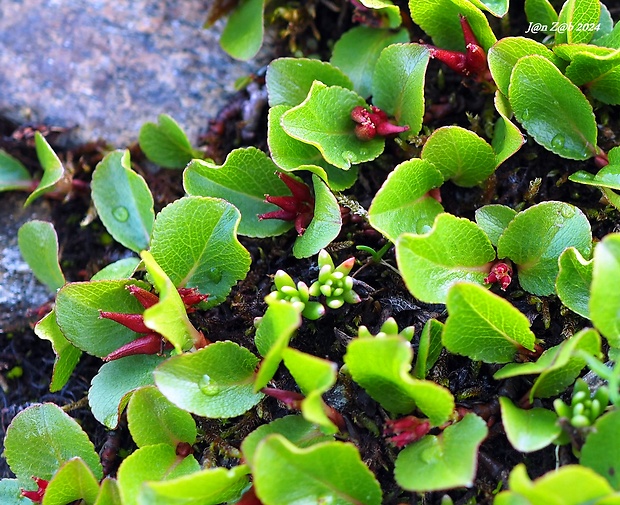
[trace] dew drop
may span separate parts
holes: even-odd
[[[564,135],[560,134],[556,134],[558,135],[554,136],[551,142],[551,147],[554,149],[560,149],[564,148],[565,143],[565,139]]]
[[[416,224],[415,229],[417,234],[424,234],[429,232],[432,228],[432,226],[431,226],[423,220],[419,220]]]
[[[522,113],[521,118],[522,116],[522,121],[527,121],[530,117],[530,113],[529,109],[525,109]]]
[[[215,396],[220,392],[221,388],[217,383],[212,382],[210,377],[205,374],[200,380],[198,384],[200,389],[202,393],[208,396]]]
[[[572,206],[564,205],[561,208],[560,212],[563,217],[567,219],[568,219],[572,218],[575,214],[575,210]]]
[[[342,154],[342,156],[344,160],[349,162],[353,162],[355,158],[355,153],[354,153],[351,151],[343,151]]]
[[[215,267],[211,267],[206,271],[206,275],[209,280],[215,284],[217,284],[221,281],[222,277],[222,272],[219,268]]]
[[[129,216],[129,212],[126,207],[122,206],[117,206],[112,210],[112,214],[115,219],[120,222],[125,222],[128,220]]]
[[[437,448],[435,447],[430,447],[422,451],[421,455],[420,455],[422,460],[427,463],[430,463],[437,459],[438,454],[437,452]]]

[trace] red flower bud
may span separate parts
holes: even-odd
[[[426,419],[421,419],[414,416],[407,416],[396,420],[387,420],[384,430],[384,435],[392,435],[389,439],[391,443],[398,447],[403,447],[411,443],[420,439],[428,433],[431,427],[430,422]]]
[[[37,491],[27,491],[22,489],[21,492],[22,496],[31,500],[36,503],[41,503],[43,499],[46,489],[49,483],[47,480],[41,479],[37,477],[32,477],[38,487]]]
[[[495,263],[491,268],[489,275],[484,279],[485,284],[499,283],[501,289],[505,291],[510,284],[512,280],[512,269],[509,263],[499,261]]]
[[[156,354],[160,353],[164,350],[173,348],[173,345],[169,341],[164,341],[159,333],[154,333],[154,332],[142,336],[122,346],[102,359],[107,362],[128,356],[142,354]]]
[[[155,294],[151,292],[132,284],[125,286],[128,290],[138,301],[145,309],[149,308],[159,302],[159,297]]]
[[[99,310],[99,317],[109,319],[118,323],[126,327],[135,332],[144,334],[152,331],[145,325],[143,315],[141,314],[131,314],[110,312]]]

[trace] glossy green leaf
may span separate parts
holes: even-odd
[[[270,435],[274,434],[278,434],[282,436],[299,448],[305,448],[319,443],[333,440],[333,436],[324,434],[317,425],[308,421],[299,415],[289,415],[261,426],[244,438],[241,447],[243,454],[245,460],[252,466],[255,453],[260,442]]]
[[[555,44],[569,43],[571,44],[584,43],[588,43],[596,30],[596,26],[600,17],[601,5],[599,0],[567,0],[563,5],[558,17],[558,25],[566,26],[565,30],[558,29],[555,33]]]
[[[326,185],[317,176],[313,175],[313,184],[315,199],[314,217],[303,235],[296,239],[293,249],[293,255],[297,258],[305,258],[313,255],[317,253],[337,237],[340,232],[342,221],[340,211],[340,207],[335,197]]]
[[[101,482],[100,491],[96,501],[95,505],[118,505],[121,500],[120,496],[120,492],[118,488],[117,480],[107,477]]]
[[[576,183],[612,189],[616,190],[620,190],[620,164],[610,164],[600,169],[598,173],[594,174],[581,170],[576,172],[569,177],[569,180]]]
[[[212,344],[194,353],[175,356],[160,365],[154,372],[155,382],[160,391],[174,404],[181,408],[197,415],[212,418],[226,418],[241,415],[258,403],[264,395],[253,392],[253,385],[255,370],[258,360],[249,350],[229,341],[220,341]]]
[[[43,175],[37,187],[28,197],[24,205],[25,208],[36,199],[43,194],[53,190],[55,185],[62,179],[65,174],[65,170],[60,160],[43,135],[38,130],[35,134],[35,146],[38,159],[43,169]]]
[[[426,375],[436,362],[443,348],[442,336],[444,324],[435,319],[429,319],[424,326],[419,341],[419,345],[415,365],[413,371],[413,376],[418,379],[425,379]]]
[[[433,382],[413,378],[410,374],[413,353],[410,343],[398,335],[372,338],[358,338],[349,343],[344,359],[345,364],[354,381],[364,388],[368,394],[390,412],[403,414],[412,412],[416,407],[427,416],[432,424],[436,426],[446,421],[454,409],[454,399],[448,390]]]
[[[483,206],[475,211],[475,220],[478,225],[487,235],[493,245],[497,246],[498,241],[508,225],[517,214],[517,212],[511,208],[503,205],[495,204]]]
[[[429,49],[422,45],[416,44],[392,44],[382,51],[375,67],[372,83],[372,96],[373,104],[381,109],[389,115],[394,116],[398,125],[408,125],[410,129],[402,135],[406,136],[413,136],[418,134],[422,125],[422,119],[425,111],[424,94],[424,87],[426,70],[430,55]]]
[[[469,283],[458,283],[449,290],[446,303],[449,316],[446,321],[443,334],[443,344],[450,352],[467,356],[474,360],[492,363],[505,363],[513,360],[519,349],[524,348],[534,350],[535,336],[529,328],[530,324],[527,318],[506,300],[478,285]]]
[[[513,115],[508,99],[501,92],[497,91],[494,100],[495,106],[500,116],[495,125],[493,132],[492,146],[495,153],[495,159],[496,167],[500,165],[518,151],[525,142],[525,138],[519,129],[510,119]]]
[[[569,247],[575,247],[583,256],[590,256],[592,245],[592,235],[588,220],[580,209],[567,203],[550,201],[535,205],[517,215],[508,225],[498,242],[498,257],[511,259],[518,266],[519,282],[524,290],[540,296],[551,295],[555,290],[555,282],[559,271],[558,260],[563,251]]]
[[[147,327],[163,336],[166,340],[173,344],[178,353],[188,350],[194,344],[199,344],[203,342],[204,338],[194,327],[188,318],[186,308],[175,286],[159,265],[154,260],[150,252],[142,251],[141,256],[148,273],[159,294],[159,301],[144,311],[143,316],[144,322]]]
[[[55,310],[54,309],[36,324],[34,331],[39,338],[50,341],[56,356],[50,386],[50,391],[55,392],[62,389],[69,379],[81,356],[82,352],[67,340],[61,331],[57,323]]]
[[[103,281],[68,283],[58,292],[56,300],[56,312],[57,322],[64,336],[75,346],[88,353],[96,356],[103,357],[127,343],[137,338],[138,334],[111,320],[99,318],[99,310],[123,313],[138,314],[143,312],[143,308],[140,304],[129,292],[125,287],[130,284],[136,284],[136,281],[122,280]]]
[[[158,116],[158,124],[147,122],[141,127],[139,135],[139,144],[141,149],[149,160],[165,168],[182,169],[194,158],[198,158],[202,157],[202,153],[192,148],[191,144],[185,133],[174,119],[165,113]]]
[[[585,86],[585,88],[593,97],[602,102],[609,104],[616,105],[620,103],[620,93],[619,89],[620,83],[620,50],[615,50],[609,49],[607,54],[593,54],[589,52],[583,52],[574,55],[570,64],[566,69],[566,75],[576,86]]]
[[[422,159],[431,163],[442,175],[445,180],[451,180],[459,186],[472,187],[484,181],[494,172],[496,165],[494,150],[486,141],[471,131],[457,126],[447,126],[435,130],[425,143],[421,155]]]
[[[270,435],[257,446],[253,462],[253,474],[255,487],[258,498],[266,505],[289,505],[293,503],[329,503],[333,505],[347,505],[354,504],[375,505],[381,504],[381,489],[373,474],[362,461],[358,452],[354,445],[340,442],[326,442],[303,449],[297,447],[280,435]]]
[[[600,475],[606,478],[615,490],[620,490],[620,440],[617,435],[620,430],[620,411],[614,410],[604,415],[597,420],[594,425],[594,430],[589,433],[582,448],[581,452],[580,463],[585,466],[594,470]]]
[[[614,21],[608,9],[602,2],[600,5],[600,16],[598,21],[600,25],[596,27],[592,38],[589,43],[608,47],[612,47],[614,46],[609,46],[605,43],[599,43],[602,41],[606,42],[607,37],[613,33],[614,25]]]
[[[612,347],[620,347],[620,319],[618,315],[620,304],[620,290],[616,289],[620,282],[620,234],[609,234],[595,247],[589,308],[590,312],[590,317],[595,326],[607,339]]]
[[[100,270],[94,275],[91,278],[92,281],[99,280],[121,280],[130,278],[135,272],[141,261],[140,258],[133,256],[132,257],[124,258],[108,265]]]
[[[138,497],[145,482],[170,480],[187,475],[197,473],[201,467],[193,456],[182,458],[176,455],[175,448],[165,444],[146,446],[138,449],[124,460],[118,470],[118,483],[120,491],[122,505],[142,505]]]
[[[479,417],[473,414],[467,414],[461,421],[448,427],[438,436],[428,435],[417,442],[408,446],[398,455],[395,466],[395,477],[398,484],[405,490],[420,492],[441,490],[465,486],[472,486],[476,471],[478,447],[487,435],[486,423]]]
[[[366,99],[372,94],[373,76],[377,62],[383,49],[392,44],[409,42],[409,37],[405,28],[395,32],[390,30],[373,28],[365,26],[357,26],[348,31],[335,43],[330,61],[335,66],[342,70],[353,82],[354,90]]]
[[[300,104],[307,96],[315,80],[319,81],[328,86],[338,86],[353,90],[353,85],[351,81],[340,69],[329,63],[314,59],[302,58],[279,58],[272,61],[268,66],[265,79],[268,93],[269,104],[272,108],[279,105],[285,105],[292,107]]]
[[[254,57],[259,50],[262,44],[264,28],[263,23],[263,13],[265,4],[265,0],[242,0],[230,16],[220,38],[220,43],[223,49],[234,58],[242,60],[248,60]]]
[[[155,367],[165,360],[165,356],[151,355],[133,355],[106,363],[101,367],[98,373],[92,380],[88,395],[90,407],[95,418],[110,429],[115,429],[118,424],[121,415],[130,398],[134,391],[142,387],[154,384],[153,373]]]
[[[307,97],[301,104],[286,111],[281,118],[281,124],[286,133],[296,139],[314,146],[319,150],[327,162],[342,169],[349,169],[352,165],[373,160],[380,155],[384,147],[384,139],[377,137],[369,141],[358,140],[354,132],[355,123],[351,118],[351,112],[355,106],[366,106],[363,99],[354,92],[338,86],[327,86],[315,80]]]
[[[596,122],[591,105],[581,91],[561,73],[555,65],[543,56],[533,55],[519,59],[511,75],[509,90],[509,99],[516,117],[534,139],[545,148],[565,158],[583,160],[592,156],[596,150],[597,129]]]
[[[559,297],[563,304],[576,313],[587,319],[590,318],[588,305],[590,297],[590,288],[592,280],[593,265],[593,261],[584,259],[580,252],[573,247],[565,249],[559,259],[559,271],[556,283],[556,290]]]
[[[377,11],[380,16],[387,19],[388,28],[396,28],[400,26],[402,22],[402,19],[399,7],[394,5],[391,0],[360,0],[360,3],[367,8]]]
[[[440,172],[429,162],[415,158],[398,165],[389,175],[387,179],[375,196],[369,209],[369,221],[372,226],[383,234],[394,243],[402,233],[425,233],[432,227],[435,217],[443,211],[442,205],[428,193],[431,189],[440,187],[443,182],[443,178]]]
[[[508,11],[509,4],[509,0],[472,0],[472,3],[479,8],[488,12],[497,17],[503,17]]]
[[[551,30],[554,22],[558,21],[558,15],[553,6],[549,0],[525,0],[524,8],[528,22],[540,26],[542,31],[546,33],[552,33]]]
[[[93,445],[86,434],[75,420],[70,417],[57,406],[50,403],[45,403],[31,406],[18,413],[12,421],[7,430],[4,442],[4,456],[12,471],[22,483],[27,483],[30,487],[32,475],[49,481],[62,464],[75,457],[80,457],[94,473],[98,479],[102,478],[102,468],[97,454]]]
[[[33,182],[29,172],[26,168],[20,161],[1,149],[0,150],[0,191],[23,190],[28,190]]]
[[[240,465],[231,469],[223,468],[209,468],[187,475],[158,482],[149,482],[143,485],[138,498],[138,505],[217,505],[223,503],[230,503],[237,499],[248,485],[248,466]]]
[[[596,45],[616,49],[620,49],[620,24],[616,23],[612,30],[599,37],[596,36],[601,32],[595,33],[595,34],[591,42]],[[602,8],[601,11],[602,16],[605,16],[605,11],[608,10],[601,5]],[[602,18],[603,22],[601,23],[601,27],[607,24],[606,20]],[[613,25],[613,19],[609,21],[611,21],[611,25]]]
[[[258,215],[279,209],[275,205],[265,202],[265,195],[277,196],[290,194],[288,188],[277,176],[277,166],[261,151],[253,147],[234,149],[227,157],[223,165],[219,166],[209,161],[195,160],[190,163],[184,173],[184,187],[188,195],[222,198],[235,206],[242,213],[238,229],[238,234],[253,237],[264,237],[278,235],[292,228],[290,222],[275,219],[259,220]]]
[[[57,234],[52,223],[44,221],[35,220],[31,220],[22,225],[18,232],[18,245],[22,256],[32,270],[36,278],[54,292],[61,288],[65,283],[65,279],[59,264],[58,255],[59,251]]]
[[[206,305],[211,306],[219,304],[225,299],[233,285],[247,274],[251,260],[248,252],[239,242],[236,236],[237,227],[240,219],[240,213],[232,204],[219,199],[200,197],[184,197],[165,207],[157,216],[153,229],[151,252],[156,261],[177,287],[197,287],[201,293],[210,294]]]
[[[399,269],[409,290],[416,298],[428,303],[445,303],[449,287],[460,281],[467,281],[482,284],[489,271],[491,261],[495,260],[495,251],[488,237],[475,223],[463,218],[458,218],[450,214],[440,214],[436,218],[432,229],[424,235],[402,234],[396,244],[396,256]]]
[[[562,429],[557,422],[558,417],[553,411],[538,407],[527,410],[520,409],[513,404],[510,399],[503,397],[499,397],[500,402],[502,422],[507,437],[513,447],[521,452],[531,452],[536,451],[545,447],[554,441],[561,433]]]
[[[134,391],[127,407],[127,421],[132,438],[138,447],[166,443],[176,448],[178,443],[183,442],[191,444],[195,442],[197,434],[196,423],[190,413],[175,406],[167,400],[165,396],[154,386],[146,386]]]
[[[46,489],[43,501],[43,505],[66,505],[82,498],[84,505],[93,505],[95,502],[99,493],[99,484],[98,480],[90,469],[81,458],[73,458],[63,464],[49,483]]]
[[[426,0],[422,2],[415,0],[409,0],[409,6],[413,21],[423,29],[427,34],[431,36],[435,45],[441,48],[460,51],[465,51],[464,37],[459,18],[459,14],[465,15],[482,48],[487,50],[497,41],[484,14],[472,3],[466,0]]]

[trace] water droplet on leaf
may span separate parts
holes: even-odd
[[[530,111],[527,109],[525,109],[522,114],[522,119],[523,121],[527,121],[530,117]]]
[[[565,141],[565,137],[561,134],[556,134],[558,135],[554,136],[551,142],[551,147],[555,149],[560,149],[564,148]]]
[[[129,216],[129,212],[126,207],[122,206],[117,206],[112,210],[112,214],[115,219],[120,222],[125,222],[128,220]]]
[[[575,214],[575,209],[571,206],[562,206],[560,212],[563,217],[567,219],[568,219],[572,218]]]
[[[436,447],[429,447],[421,452],[421,458],[424,462],[428,463],[432,462],[437,459],[438,453]]]
[[[216,284],[220,282],[222,278],[222,273],[220,269],[216,267],[211,267],[206,271],[206,275],[208,279],[212,282]]]
[[[220,392],[221,388],[217,383],[211,381],[211,378],[205,374],[200,380],[198,384],[200,389],[202,393],[208,396],[215,396]]]
[[[342,154],[342,156],[344,160],[349,162],[353,162],[355,158],[355,153],[354,153],[351,151],[343,151]]]

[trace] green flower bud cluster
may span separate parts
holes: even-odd
[[[399,332],[398,326],[395,320],[390,317],[382,324],[379,332],[374,337],[378,338],[396,335],[400,336],[408,341],[412,340],[415,330],[413,326],[406,327]],[[373,337],[367,327],[362,325],[358,330],[358,338],[366,338]]]
[[[318,259],[319,273],[318,280],[313,283],[309,289],[310,295],[318,297],[322,295],[326,298],[326,304],[329,308],[336,309],[340,308],[345,302],[352,304],[358,303],[362,300],[357,293],[353,290],[353,279],[348,275],[353,267],[355,261],[354,257],[349,258],[336,267],[329,253],[323,249],[319,253]]]
[[[280,302],[287,302],[292,304],[306,318],[312,320],[318,319],[324,315],[325,309],[323,305],[319,302],[309,300],[310,296],[309,289],[306,283],[300,280],[296,285],[289,274],[282,270],[278,270],[274,277],[274,284],[276,289],[269,294],[265,299],[268,304]]]
[[[599,387],[594,395],[592,396],[586,382],[578,378],[575,384],[570,406],[558,398],[553,403],[556,413],[562,418],[568,419],[573,427],[580,428],[591,426],[596,420],[605,410],[608,404],[609,398],[608,389],[604,386]]]

